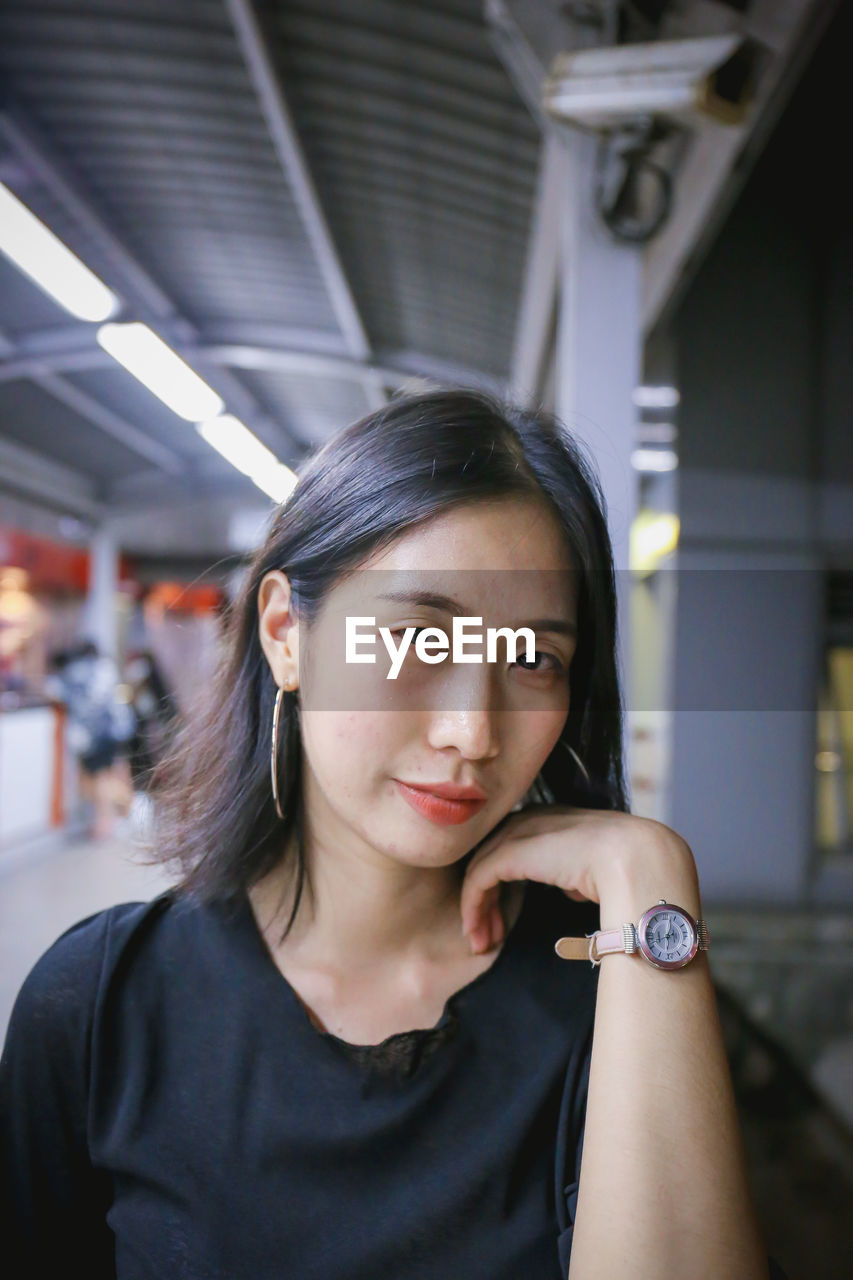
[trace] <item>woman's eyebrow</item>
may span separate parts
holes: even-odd
[[[451,597],[438,593],[427,591],[395,591],[379,595],[377,599],[386,600],[398,603],[422,606],[462,616],[467,616],[463,606]],[[577,627],[575,623],[564,618],[541,618],[517,625],[526,626],[536,631],[547,631],[577,637]]]

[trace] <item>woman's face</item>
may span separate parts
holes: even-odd
[[[559,526],[547,507],[531,500],[505,499],[459,507],[408,533],[371,558],[330,592],[309,632],[288,633],[298,666],[304,793],[309,830],[323,843],[357,838],[384,856],[416,866],[442,867],[461,859],[523,798],[558,739],[569,711],[569,666],[575,649],[576,581]],[[437,627],[453,640],[453,611],[415,597],[426,594],[451,598],[459,615],[483,621],[466,623],[467,636],[482,634],[482,642],[468,640],[463,653],[483,656],[483,662],[452,661],[452,652],[434,665],[420,659],[412,639],[394,680],[387,678],[395,665],[378,628],[386,627],[398,649],[406,627]],[[452,812],[400,783],[473,785],[486,794],[485,803]],[[486,661],[486,630],[491,627],[519,628],[542,619],[565,627],[534,627],[536,655],[528,665],[524,640],[520,639],[515,662],[509,664],[505,639],[497,638],[494,662]],[[360,641],[358,652],[375,655],[375,663],[346,661],[347,619],[374,642]],[[275,591],[267,597],[273,617]]]

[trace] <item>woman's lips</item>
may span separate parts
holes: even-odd
[[[480,811],[487,800],[451,800],[437,796],[427,791],[416,789],[396,779],[395,783],[404,799],[415,809],[434,822],[441,825],[450,825],[463,823]]]

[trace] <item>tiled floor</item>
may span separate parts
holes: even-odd
[[[127,839],[118,838],[93,842],[78,840],[15,861],[15,865],[0,871],[0,1038],[4,1034],[17,991],[36,960],[66,928],[98,910],[120,902],[149,899],[168,886],[169,879],[160,868],[142,865],[140,847]]]

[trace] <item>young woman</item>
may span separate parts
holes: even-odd
[[[178,887],[152,901],[106,910],[68,930],[34,967],[15,1005],[0,1070],[4,1250],[19,1249],[27,1278],[71,1267],[95,1277],[281,1280],[469,1277],[484,1280],[591,1280],[629,1272],[640,1280],[767,1280],[768,1264],[753,1211],[708,965],[696,867],[686,840],[665,825],[630,815],[624,792],[613,563],[600,493],[590,462],[550,418],[516,411],[470,391],[401,398],[344,431],[311,457],[248,570],[202,719],[186,725],[158,799],[157,854],[182,868]],[[472,659],[478,630],[528,627],[535,647],[512,654],[499,635],[490,661]],[[448,649],[455,622],[468,628],[468,645]]]

